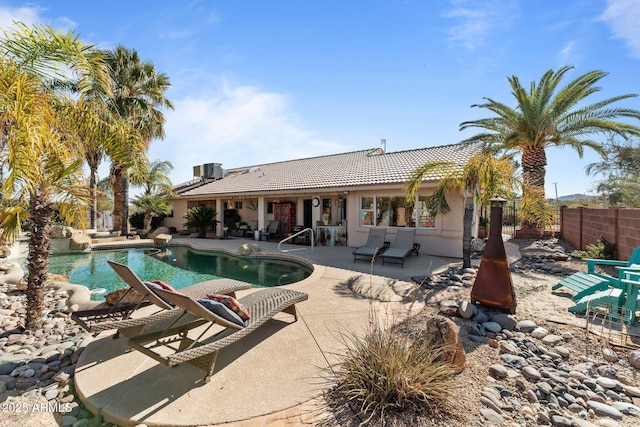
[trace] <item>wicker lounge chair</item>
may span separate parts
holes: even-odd
[[[309,298],[305,293],[283,288],[269,288],[256,291],[240,299],[239,303],[247,309],[250,318],[242,326],[213,313],[192,297],[164,291],[157,292],[182,310],[183,315],[197,318],[199,320],[179,325],[182,319],[177,319],[160,331],[143,334],[129,338],[129,346],[168,366],[175,366],[186,362],[198,367],[206,372],[205,383],[209,381],[212,375],[219,350],[234,343],[257,329],[279,312],[283,311],[294,316],[294,322],[297,318],[295,304]],[[189,333],[192,329],[209,324],[197,337],[189,338]],[[223,330],[214,334],[207,334],[213,325],[223,326]]]
[[[128,266],[114,262],[108,260],[109,264],[116,272],[130,287],[116,304],[110,307],[104,307],[74,312],[71,317],[78,325],[94,335],[107,330],[117,329],[114,339],[121,332],[126,336],[139,335],[149,323],[164,319],[170,318],[180,315],[182,311],[169,304],[165,299],[161,298],[143,282],[138,277]],[[225,294],[234,296],[236,291],[250,288],[251,284],[231,279],[216,279],[198,283],[181,289],[180,292],[198,299],[210,294]],[[144,297],[138,304],[123,304],[119,303],[126,297],[124,296],[133,290]],[[140,317],[132,317],[137,310],[152,304],[155,305],[159,310],[152,314]]]
[[[385,242],[386,234],[386,228],[371,228],[367,240],[366,244],[357,248],[353,252],[355,263],[359,256],[368,260],[372,258],[384,250],[389,244]]]
[[[404,267],[404,260],[412,253],[418,254],[418,248],[415,242],[415,235],[416,231],[415,228],[400,228],[398,231],[394,245],[391,246],[382,253],[381,256],[383,264],[386,262],[400,263]]]

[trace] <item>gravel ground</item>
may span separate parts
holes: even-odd
[[[574,338],[562,344],[571,350],[569,364],[576,364],[588,359],[604,363],[602,350],[613,347],[623,363],[616,363],[617,370],[635,381],[635,386],[640,386],[640,372],[625,362],[629,353],[640,346],[640,339],[631,337],[626,346],[612,346],[610,341],[619,342],[619,336],[610,334],[609,328],[590,323],[590,333],[585,327],[587,323],[584,316],[578,316],[568,312],[567,308],[573,304],[570,293],[552,292],[551,287],[565,276],[577,271],[586,271],[586,262],[570,257],[566,260],[558,261],[546,258],[548,250],[540,245],[540,241],[526,240],[512,240],[519,245],[523,259],[511,266],[513,283],[518,305],[515,317],[519,320],[530,320],[554,334],[570,333]],[[500,382],[489,374],[488,366],[500,362],[500,351],[487,343],[480,343],[470,338],[468,324],[473,321],[455,317],[451,317],[460,329],[460,336],[466,352],[466,368],[453,381],[453,400],[434,414],[427,416],[403,413],[395,416],[388,415],[382,420],[368,421],[366,425],[456,427],[502,425],[514,426],[535,425],[552,425],[541,423],[526,424],[509,421],[502,424],[493,423],[483,418],[480,412],[482,405],[480,399],[483,388]],[[401,326],[403,332],[416,334],[421,330],[427,319],[440,313],[440,300],[468,301],[471,288],[461,286],[452,291],[449,286],[436,287],[428,292],[428,302],[423,312]],[[614,421],[609,418],[594,417],[589,419],[590,424],[583,425],[623,426],[628,427],[640,425],[640,417],[625,416],[623,420]],[[352,416],[352,411],[337,404],[333,411],[341,425],[358,425],[362,420]],[[555,246],[562,246],[568,255],[573,248],[560,240]],[[502,381],[506,386],[509,380]]]

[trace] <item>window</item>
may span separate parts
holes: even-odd
[[[416,204],[418,216],[418,227],[425,228],[435,228],[435,219],[430,211],[427,206],[427,195],[419,195],[417,204]]]
[[[435,228],[435,222],[433,217],[427,208],[426,200],[428,195],[418,195],[416,206],[410,206],[403,195],[377,195],[375,196],[362,196],[360,210],[360,225],[367,226],[400,227],[415,227],[417,223],[419,228]]]
[[[360,225],[374,225],[374,197],[368,196],[362,196],[361,201],[361,206]]]
[[[242,205],[243,205],[242,201],[236,201],[235,204],[235,209],[239,210],[242,209]]]
[[[267,203],[267,213],[269,214],[273,214],[273,209],[274,201],[273,203],[272,201]]]

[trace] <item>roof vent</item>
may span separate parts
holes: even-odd
[[[379,148],[374,148],[376,149],[370,149],[366,155],[370,157],[379,155],[384,154],[384,153],[383,149]]]

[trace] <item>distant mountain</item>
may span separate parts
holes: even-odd
[[[559,202],[560,201],[574,201],[580,199],[592,198],[590,197],[593,197],[588,195],[582,194],[572,194],[570,195],[566,195],[558,197]]]

